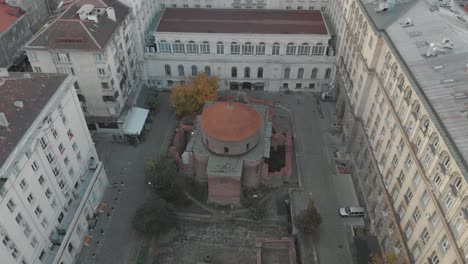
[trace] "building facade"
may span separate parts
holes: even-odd
[[[285,9],[289,10],[293,9],[302,10],[318,10],[325,11],[328,4],[328,0],[253,0],[175,0],[159,0],[159,8],[162,10],[166,8],[208,8],[231,9]]]
[[[56,73],[56,72],[74,75],[78,78],[75,87],[90,130],[120,134],[129,109],[133,106],[140,79],[134,36],[130,12],[130,8],[117,0],[89,1],[80,0],[75,2],[54,21],[47,27],[33,37],[26,47],[27,53],[34,72]]]
[[[58,74],[24,73],[11,73],[6,76],[3,72],[0,78],[0,105],[2,105],[0,116],[0,165],[0,241],[0,258],[3,263],[74,263],[75,258],[81,248],[88,229],[88,221],[96,211],[108,182],[103,166],[98,157],[89,133],[74,87],[75,77]]]
[[[0,67],[5,68],[11,68],[12,71],[24,70],[24,61],[26,57],[22,48],[33,35],[40,27],[49,14],[49,11],[45,0],[9,0],[0,2]]]
[[[333,79],[335,59],[333,49],[329,44],[330,38],[327,28],[319,11],[300,11],[193,9],[167,9],[162,16],[154,33],[155,43],[145,49],[145,77],[149,83],[161,89],[170,89],[173,85],[184,82],[200,73],[220,77],[220,90],[237,89],[275,91],[285,90],[308,91],[319,91]],[[295,28],[288,27],[287,23],[297,23]],[[229,22],[221,22],[226,18],[230,18]],[[265,26],[266,20],[271,21]]]
[[[468,256],[467,208],[468,204],[466,181],[467,175],[465,134],[468,123],[464,114],[466,98],[463,79],[466,74],[466,22],[457,18],[456,10],[443,7],[438,1],[421,0],[384,2],[377,3],[354,0],[341,1],[331,0],[328,9],[331,23],[337,33],[338,59],[337,85],[339,93],[337,112],[342,116],[346,147],[341,150],[348,153],[355,183],[364,201],[372,227],[372,232],[378,236],[382,251],[386,254],[396,254],[400,263],[466,263]]]

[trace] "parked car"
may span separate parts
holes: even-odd
[[[343,207],[345,208],[340,208],[339,212],[341,216],[346,217],[357,217],[364,216],[365,212],[363,207]]]

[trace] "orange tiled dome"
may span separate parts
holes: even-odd
[[[201,115],[201,128],[204,134],[208,136],[219,140],[232,142],[241,141],[258,133],[261,125],[261,118],[257,110],[250,106],[245,104],[234,102],[218,102],[205,109]]]

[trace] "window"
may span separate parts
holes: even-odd
[[[332,72],[331,68],[327,68],[325,72],[324,80],[325,79],[330,79],[331,75],[331,70]]]
[[[440,243],[441,247],[444,252],[447,252],[450,247],[450,244],[446,236],[444,236],[441,241]]]
[[[238,43],[234,42],[232,42],[230,46],[231,50],[231,54],[234,55],[239,55],[240,53],[240,45]]]
[[[68,53],[55,53],[54,56],[54,60],[60,62],[70,62],[70,57]]]
[[[38,205],[35,210],[36,211],[34,211],[37,217],[40,217],[42,213],[42,210],[39,205]]]
[[[195,54],[199,53],[198,50],[198,44],[193,41],[189,41],[187,45],[187,52],[190,53]]]
[[[431,264],[436,264],[440,263],[439,259],[435,251],[431,254],[430,260],[431,262]]]
[[[231,70],[231,76],[234,78],[238,77],[237,76],[237,68],[236,67],[232,67]]]
[[[39,167],[35,161],[33,161],[31,165],[32,168],[35,173],[39,168]]]
[[[210,45],[208,41],[204,41],[203,43],[202,41],[201,48],[201,53],[204,54],[210,54]]]
[[[193,65],[191,68],[191,70],[192,76],[196,76],[198,73],[198,71],[197,66]]]
[[[22,179],[20,182],[19,187],[20,185],[20,187],[23,191],[27,188],[27,184],[25,180],[26,179]]]
[[[206,76],[211,76],[211,68],[209,66],[205,66],[204,71]]]
[[[31,194],[33,193],[30,193],[27,198],[27,200],[31,205],[34,201],[35,200],[33,195]]]
[[[428,192],[426,191],[424,191],[422,198],[422,199],[424,206],[427,206],[429,202],[430,197]]]
[[[418,208],[416,208],[413,214],[413,219],[416,224],[419,220],[421,216],[420,212]]]
[[[260,43],[256,46],[256,55],[265,55],[265,51],[266,47],[265,43],[262,42]]]
[[[101,82],[101,87],[104,89],[109,89],[109,83],[105,82]]]
[[[21,214],[22,213],[17,213],[16,217],[15,218],[15,222],[16,220],[17,224],[21,224],[23,220],[23,218]]]
[[[456,180],[454,185],[457,191],[461,191],[460,190],[462,186],[462,180],[459,176]]]
[[[253,53],[253,45],[249,42],[247,42],[242,45],[242,54],[245,55],[252,55]]]
[[[177,40],[175,41],[174,41],[173,45],[173,49],[174,53],[185,53],[185,46],[181,41]]]
[[[416,245],[415,245],[412,251],[412,253],[414,260],[417,260],[420,255],[420,250],[418,246]]]
[[[446,208],[449,209],[451,206],[453,202],[452,196],[449,194],[448,193],[444,202]]]
[[[34,248],[37,246],[38,242],[37,238],[35,237],[37,236],[33,236],[31,240],[30,245]]]
[[[37,66],[34,66],[33,68],[33,72],[39,73],[43,72],[42,71],[41,67]]]
[[[323,55],[324,53],[325,48],[323,44],[319,43],[317,44],[315,45],[317,46],[313,46],[312,49],[312,55]]]
[[[272,55],[279,55],[280,48],[280,44],[278,43],[274,43],[272,49]]]
[[[164,66],[165,68],[165,75],[167,76],[171,76],[171,69],[170,65],[166,65]]]
[[[424,245],[427,244],[428,240],[429,242],[430,237],[429,233],[425,227],[421,234],[421,236],[420,236],[422,241]]]
[[[412,229],[412,226],[408,224],[405,230],[405,233],[408,240],[411,236],[413,231]]]
[[[411,190],[412,189],[408,189],[406,193],[406,197],[409,203],[409,200],[410,202],[413,197],[413,194]]]
[[[10,239],[8,235],[5,235],[2,241],[2,243],[6,246],[8,246],[10,241]]]
[[[246,67],[245,69],[244,67],[244,78],[250,78],[250,67]]]
[[[71,253],[72,253],[74,247],[73,246],[71,242],[68,244],[68,252]]]
[[[11,213],[12,212],[13,212],[16,207],[16,205],[14,201],[12,200],[14,199],[10,199],[7,204],[7,206]]]
[[[298,55],[309,55],[310,51],[310,45],[307,43],[303,43],[299,46],[298,51]]]
[[[284,79],[289,79],[290,77],[290,71],[291,71],[289,67],[287,67],[286,69],[285,67],[284,74]]]
[[[222,42],[217,42],[217,46],[216,44],[217,50],[217,54],[222,54],[220,55],[224,54],[224,43]]]
[[[313,68],[311,75],[311,79],[316,79],[317,78],[318,70],[317,68]]]
[[[98,62],[103,62],[105,60],[105,56],[101,53],[97,53],[93,54],[95,55],[95,60]]]
[[[294,43],[288,43],[287,46],[286,51],[286,55],[295,55],[296,51],[296,47]]]
[[[263,68],[261,67],[259,67],[257,71],[257,78],[263,78]]]
[[[224,147],[224,153],[229,153],[229,148],[228,147]]]
[[[73,132],[72,132],[70,128],[67,132],[67,136],[69,137],[70,141],[74,136]]]
[[[169,53],[171,52],[171,48],[169,43],[167,41],[163,40],[162,39],[159,43],[159,51],[162,53]],[[180,44],[180,41],[179,42]]]
[[[295,89],[296,88],[297,89],[301,89],[302,87],[302,83],[296,83]]]
[[[98,68],[98,75],[103,76],[107,75],[106,74],[106,72],[104,68]]]
[[[45,181],[44,177],[42,175],[38,178],[38,182],[39,182],[42,187]]]
[[[297,76],[297,79],[303,79],[304,72],[304,68],[299,68]]]
[[[65,149],[62,143],[61,142],[58,146],[58,148],[61,154],[64,154],[62,153],[66,150]]]
[[[36,52],[27,52],[27,54],[30,62],[31,61],[37,61],[37,56]]]
[[[44,228],[46,228],[48,225],[49,224],[47,219],[44,217],[44,218],[41,222],[41,226]]]

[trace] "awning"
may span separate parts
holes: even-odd
[[[128,114],[123,126],[124,134],[129,135],[139,135],[144,127],[147,116],[148,116],[149,110],[137,107],[132,107],[128,113]]]

